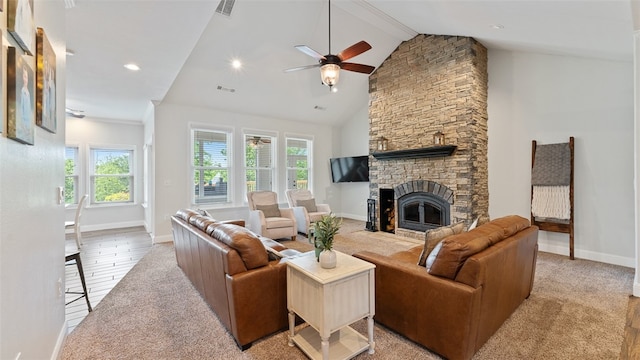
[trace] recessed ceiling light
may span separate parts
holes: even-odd
[[[504,25],[498,24],[492,24],[488,26],[492,29],[494,29],[499,30],[504,29]]]
[[[338,88],[335,86],[334,85],[331,89],[331,92],[335,93],[338,92]]]
[[[140,69],[141,68],[137,65],[132,63],[128,63],[130,64],[125,64],[124,67],[129,70],[134,71],[139,71]]]
[[[75,54],[75,52],[74,51],[70,49],[66,49],[66,56],[74,56]]]
[[[236,59],[232,60],[231,64],[234,69],[241,69],[242,67],[242,63],[239,59]]]

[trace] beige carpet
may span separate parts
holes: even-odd
[[[151,250],[99,304],[67,338],[60,359],[303,359],[307,358],[296,348],[287,346],[287,335],[284,331],[258,341],[247,351],[241,352],[221,324],[177,266],[172,245],[156,244]],[[622,342],[627,301],[632,287],[633,269],[580,260],[571,261],[563,257],[540,252],[533,293],[476,355],[475,359],[617,359]],[[358,355],[356,359],[441,359],[429,351],[376,324],[375,331],[376,353],[372,355],[365,353]],[[388,252],[394,244],[382,233],[356,232],[352,237],[342,236],[336,239],[336,249],[347,252],[360,246],[375,251]],[[365,334],[365,321],[359,321],[352,327]],[[395,244],[398,248],[416,246],[411,240]],[[296,242],[295,247],[310,246],[303,237]]]

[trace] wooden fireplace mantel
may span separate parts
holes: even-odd
[[[413,149],[373,152],[372,155],[379,160],[385,160],[407,158],[421,158],[438,157],[451,156],[458,146],[454,145],[444,145],[442,146],[435,146]]]

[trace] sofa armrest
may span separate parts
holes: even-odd
[[[242,227],[246,227],[246,223],[244,219],[235,219],[233,220],[227,220],[219,221],[219,223],[226,224],[230,224],[237,225]]]
[[[297,207],[293,207],[292,210],[296,221],[297,227],[296,225],[297,229],[298,232],[307,234],[308,231],[307,226],[308,222],[309,224],[309,216],[307,211],[305,207],[299,206]]]
[[[249,230],[257,234],[262,235],[263,231],[266,227],[266,220],[264,214],[261,210],[249,210],[249,217],[248,226]]]
[[[331,212],[330,207],[328,204],[316,204],[317,212]]]
[[[470,358],[475,351],[473,341],[477,335],[482,288],[476,288],[448,279],[430,275],[424,267],[367,251],[354,253],[353,256],[375,264],[376,314],[376,321],[425,346],[449,358]]]
[[[288,323],[286,296],[286,263],[275,262],[263,267],[251,270],[231,276],[227,275],[226,280],[227,291],[229,298],[229,309],[232,326],[231,330],[239,345],[243,346],[272,333],[287,327]]]

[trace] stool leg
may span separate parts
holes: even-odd
[[[90,304],[89,298],[84,276],[82,264],[80,259],[80,255],[78,254],[75,260],[76,260],[76,265],[77,265],[80,278],[84,293],[84,296],[88,307],[88,311],[91,312],[92,308]]]

